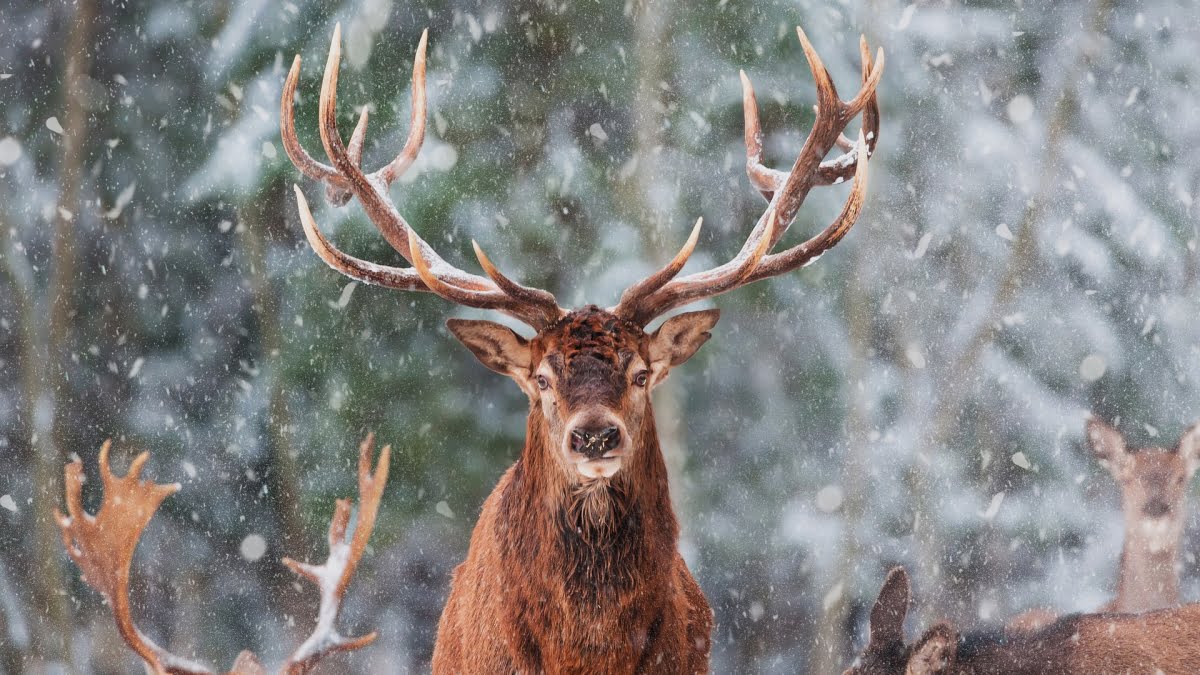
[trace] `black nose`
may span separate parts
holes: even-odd
[[[1153,500],[1144,505],[1143,509],[1143,513],[1146,517],[1157,518],[1162,517],[1168,514],[1170,510],[1170,508],[1166,502],[1162,500]]]
[[[571,442],[572,450],[593,460],[614,449],[620,444],[621,436],[619,429],[614,426],[598,429],[576,429],[571,432]]]

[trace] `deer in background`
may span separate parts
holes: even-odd
[[[1186,504],[1191,479],[1200,463],[1200,423],[1184,433],[1174,448],[1149,447],[1138,449],[1128,448],[1121,432],[1093,416],[1086,424],[1086,442],[1093,455],[1111,474],[1119,486],[1124,517],[1124,540],[1118,571],[1117,596],[1098,611],[1134,613],[1176,606],[1180,603],[1178,561],[1180,544],[1187,516]],[[1054,611],[1034,608],[1015,617],[1006,624],[1010,631],[1034,630],[1051,623],[1056,617]]]
[[[411,126],[405,147],[393,161],[371,174],[360,169],[367,114],[365,107],[347,146],[337,125],[336,93],[340,55],[340,28],[335,28],[322,82],[319,105],[319,133],[331,166],[311,158],[296,138],[292,107],[301,64],[296,56],[280,101],[284,149],[300,172],[325,184],[328,201],[340,206],[354,196],[383,236],[412,267],[392,267],[358,259],[337,249],[322,235],[298,186],[295,190],[300,219],[310,246],[330,267],[353,279],[398,290],[430,292],[459,305],[502,312],[534,329],[532,338],[490,321],[451,319],[447,327],[486,367],[513,379],[530,400],[524,448],[483,505],[464,564],[458,566],[439,626],[433,661],[433,673],[707,673],[713,612],[677,549],[679,526],[671,506],[666,469],[656,430],[650,392],[706,342],[719,316],[716,309],[675,315],[650,332],[647,325],[672,310],[806,265],[839,242],[857,220],[865,196],[868,159],[878,138],[879,119],[875,93],[883,68],[882,51],[874,61],[862,39],[862,87],[848,102],[840,99],[825,67],[802,31],[798,35],[817,86],[815,124],[790,172],[763,167],[757,107],[750,81],[742,74],[748,175],[768,204],[736,258],[713,269],[679,277],[699,238],[699,221],[679,253],[665,267],[628,287],[614,307],[587,306],[567,312],[548,291],[523,286],[498,271],[476,243],[473,250],[486,277],[465,272],[447,263],[409,225],[390,201],[388,186],[415,160],[425,134],[425,33],[414,57]],[[849,197],[838,217],[818,235],[787,250],[772,254],[811,188],[852,180]],[[841,133],[859,113],[864,117],[857,143]],[[837,145],[845,154],[826,162],[823,157]]]
[[[1068,615],[1042,628],[1014,634],[990,633],[961,634],[949,623],[937,623],[911,645],[905,643],[903,625],[909,606],[910,589],[907,573],[900,567],[890,570],[871,612],[868,644],[843,675],[1087,675],[1151,673],[1166,675],[1193,675],[1200,672],[1200,603],[1139,614],[1100,613]]]
[[[1200,464],[1200,423],[1184,433],[1174,448],[1149,447],[1138,449],[1128,448],[1122,433],[1094,417],[1087,422],[1087,437],[1092,453],[1111,474],[1120,487],[1125,526],[1123,547],[1120,560],[1117,597],[1100,611],[1139,612],[1175,606],[1180,603],[1178,561],[1180,544],[1187,516],[1186,504],[1191,480]]]
[[[82,498],[84,475],[81,461],[75,460],[64,467],[68,515],[56,514],[67,552],[83,573],[86,583],[102,594],[112,610],[121,637],[142,660],[149,674],[205,675],[215,672],[196,662],[170,653],[141,632],[133,619],[129,594],[129,575],[135,549],[143,531],[163,501],[181,488],[179,484],[156,484],[139,478],[150,453],[143,452],[134,459],[125,477],[114,476],[109,463],[110,440],[101,446],[98,461],[103,490],[102,506],[94,516],[84,510]],[[390,446],[384,446],[372,471],[373,438],[369,436],[360,446],[358,468],[359,508],[357,522],[349,542],[346,537],[353,505],[350,499],[338,499],[328,532],[329,556],[324,564],[312,565],[285,558],[282,562],[298,575],[314,583],[320,591],[317,625],[311,635],[292,653],[278,671],[290,675],[303,675],[332,653],[358,650],[375,640],[375,632],[358,638],[341,637],[335,626],[343,597],[373,530],[390,465]],[[237,658],[229,675],[265,675],[266,671],[254,654],[244,650]]]

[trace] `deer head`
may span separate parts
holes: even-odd
[[[673,316],[651,333],[646,326],[673,309],[802,267],[839,242],[857,219],[865,196],[868,159],[877,139],[879,122],[875,93],[883,68],[882,51],[874,61],[862,40],[862,89],[847,102],[840,99],[826,69],[802,30],[797,32],[817,85],[818,101],[814,126],[789,173],[763,167],[757,107],[750,81],[742,74],[748,175],[768,204],[737,256],[714,269],[678,277],[697,244],[701,223],[697,222],[679,253],[665,267],[628,287],[614,307],[587,306],[574,311],[563,310],[550,292],[523,286],[501,273],[476,243],[473,250],[485,277],[465,272],[448,264],[412,229],[391,202],[387,187],[414,161],[425,134],[425,81],[427,32],[422,35],[413,64],[411,129],[405,147],[391,163],[369,174],[359,168],[367,119],[366,107],[347,147],[337,126],[336,93],[340,55],[340,27],[334,31],[321,88],[319,118],[321,141],[332,165],[313,160],[296,139],[292,107],[301,62],[296,56],[280,101],[284,149],[300,172],[325,184],[328,200],[339,206],[354,195],[382,235],[412,267],[397,268],[364,261],[340,251],[322,235],[298,186],[295,191],[299,213],[309,245],[331,267],[352,279],[400,290],[428,291],[461,305],[500,311],[530,326],[536,334],[527,338],[502,325],[486,321],[450,320],[449,330],[486,366],[513,379],[525,391],[562,475],[572,482],[605,481],[619,474],[644,446],[639,440],[654,433],[649,392],[707,341],[719,315],[715,309]],[[772,254],[811,188],[852,180],[852,190],[839,216],[823,232],[791,248]],[[856,143],[841,133],[860,112],[864,123]],[[846,153],[835,159],[822,161],[836,144]]]
[[[1120,431],[1095,418],[1090,418],[1087,424],[1087,442],[1093,454],[1119,484],[1127,533],[1144,541],[1150,552],[1173,551],[1181,536],[1186,516],[1185,506],[1190,481],[1200,463],[1200,425],[1196,425],[1184,434],[1174,448],[1151,447],[1136,449],[1128,448]]]
[[[903,672],[911,652],[905,643],[903,627],[910,601],[910,585],[907,573],[902,567],[894,567],[888,574],[871,611],[867,646],[842,675],[891,675]]]
[[[503,325],[487,321],[451,320],[448,324],[452,333],[491,369],[511,377],[529,397],[534,408],[542,414],[556,462],[572,482],[611,478],[620,470],[626,457],[644,445],[634,441],[653,430],[650,407],[650,390],[665,379],[670,369],[691,357],[707,339],[718,318],[717,309],[674,316],[649,335],[641,327],[595,306],[572,312],[528,341]]]

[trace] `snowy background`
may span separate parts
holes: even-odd
[[[374,543],[350,590],[343,623],[352,632],[381,631],[378,643],[329,667],[329,672],[425,672],[451,569],[462,559],[481,502],[521,447],[526,399],[508,380],[488,372],[442,328],[445,317],[473,314],[433,297],[348,285],[305,246],[290,190],[299,181],[329,235],[351,254],[399,263],[356,205],[332,210],[289,163],[278,140],[278,94],[293,53],[304,57],[297,118],[302,141],[317,156],[316,100],[328,39],[339,20],[346,36],[339,113],[348,130],[360,105],[372,107],[366,164],[390,160],[407,134],[409,67],[422,28],[430,28],[430,134],[417,166],[391,190],[404,215],[454,263],[475,270],[467,241],[475,237],[506,271],[570,304],[612,304],[629,280],[668,259],[699,215],[706,223],[694,267],[732,256],[764,204],[744,177],[738,68],[744,68],[758,89],[771,164],[789,166],[812,122],[813,87],[792,27],[803,24],[845,95],[857,87],[857,35],[885,48],[881,134],[864,215],[845,241],[811,268],[716,299],[724,314],[711,342],[657,394],[686,556],[717,614],[713,672],[837,672],[863,638],[867,612],[888,566],[907,564],[916,584],[916,625],[944,616],[972,626],[1033,606],[1093,610],[1112,596],[1121,535],[1116,485],[1080,447],[1086,411],[1118,422],[1133,445],[1170,445],[1200,414],[1200,262],[1193,202],[1200,188],[1199,11],[1192,0],[1092,1],[568,2],[138,2],[7,0],[0,12],[0,672],[135,672],[99,596],[77,579],[49,515],[61,501],[61,464],[77,454],[92,476],[101,440],[115,438],[122,471],[134,449],[154,451],[148,475],[184,484],[151,524],[134,564],[136,619],[155,640],[224,668],[243,647],[276,662],[308,631],[316,598],[278,563],[281,556],[318,558],[334,497],[353,494],[354,448],[368,429],[398,450]],[[784,243],[823,228],[846,195],[846,187],[816,190]],[[1195,517],[1184,545],[1184,598],[1200,599]]]

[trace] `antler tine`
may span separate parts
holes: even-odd
[[[766,255],[778,228],[777,211],[770,207],[763,217],[766,228],[753,249],[736,257],[726,265],[729,269],[719,274],[708,274],[700,273],[687,277],[690,281],[686,284],[667,283],[657,290],[627,304],[623,302],[614,312],[636,324],[644,326],[669,309],[701,299],[723,293],[745,283]]]
[[[564,315],[563,311],[558,305],[553,295],[546,291],[521,285],[515,282],[500,272],[493,264],[476,241],[472,240],[473,250],[481,267],[490,279],[508,296],[522,305],[526,305],[539,311],[546,325],[552,324]]]
[[[368,122],[369,114],[368,108],[364,106],[361,111],[359,120],[352,134],[350,142],[347,148],[347,153],[351,161],[357,166],[361,168],[362,157],[365,141],[365,134]]]
[[[280,112],[282,143],[286,153],[292,162],[305,176],[332,185],[337,185],[345,189],[344,179],[331,167],[311,157],[299,142],[295,129],[294,110],[294,100],[299,78],[302,57],[296,55],[285,82],[281,98]]]
[[[882,74],[883,54],[882,49],[878,53],[878,58],[873,62],[864,37],[860,37],[860,47],[862,60],[863,86],[858,95],[846,104],[847,115],[851,117],[861,111],[863,115],[862,128],[866,141],[866,155],[873,155],[879,134],[879,111],[876,93],[878,82]],[[859,154],[855,149],[857,144],[840,133],[835,145],[845,152],[839,157],[822,162],[815,178],[814,185],[822,186],[839,183],[854,175]]]
[[[847,105],[839,98],[834,84],[823,62],[801,27],[797,26],[797,34],[813,77],[817,93],[817,110],[812,128],[796,160],[772,203],[779,212],[783,227],[777,230],[776,236],[782,238],[814,183],[814,177],[819,169],[824,157],[832,148],[842,131],[852,118],[847,112]]]
[[[432,271],[430,262],[425,257],[425,252],[414,242],[411,254],[414,268],[428,289],[440,297],[464,306],[502,311],[541,331],[555,322],[565,313],[549,295],[548,301],[542,302],[533,297],[529,300],[511,295],[506,290],[480,291],[455,286],[445,282]],[[536,290],[516,284],[498,272],[486,257],[482,255],[480,262],[490,274],[501,280],[500,289],[508,288],[520,295],[529,295]],[[477,254],[482,252],[476,245]]]
[[[676,276],[680,272],[695,249],[704,218],[698,218],[688,238],[682,248],[669,263],[658,271],[631,286],[623,292],[616,307],[611,310],[614,314],[625,316],[636,312],[636,308],[642,303],[645,298],[656,291]]]
[[[428,291],[428,288],[413,268],[400,268],[369,262],[343,252],[332,245],[321,233],[314,220],[305,197],[299,186],[294,185],[300,219],[307,239],[311,247],[327,265],[346,276],[362,282],[400,290]]]
[[[746,170],[751,183],[769,203],[775,191],[786,179],[786,173],[762,165],[762,148],[763,136],[760,124],[756,96],[751,82],[743,70],[739,72],[743,95],[744,130],[746,152]]]
[[[322,236],[302,195],[297,188],[297,205],[308,242],[320,257],[334,269],[357,280],[403,290],[429,291],[468,306],[505,312],[540,329],[564,313],[548,292],[519,286],[491,269],[487,278],[465,272],[446,263],[431,246],[412,230],[388,198],[388,184],[411,165],[423,142],[427,118],[426,111],[425,76],[428,32],[423,32],[413,66],[413,107],[410,132],[404,148],[392,162],[371,174],[363,174],[360,163],[368,116],[364,107],[349,147],[343,144],[337,125],[337,89],[340,60],[340,23],[334,30],[323,76],[319,106],[319,121],[322,143],[333,165],[334,180],[327,181],[327,195],[333,203],[340,204],[344,190],[357,196],[368,216],[391,246],[415,267],[408,269],[373,264],[340,251]],[[299,65],[294,66],[284,93],[294,92]],[[294,137],[289,119],[284,119],[285,133]],[[296,164],[304,172],[304,155]]]
[[[857,218],[865,195],[868,158],[877,140],[879,119],[876,91],[882,76],[884,61],[882,49],[873,63],[864,38],[859,41],[862,62],[862,86],[850,101],[842,101],[826,68],[802,29],[797,26],[797,34],[816,85],[818,102],[813,127],[790,171],[782,172],[762,166],[762,136],[754,91],[748,77],[741,73],[747,154],[747,173],[751,182],[769,201],[769,207],[758,220],[739,252],[732,260],[713,269],[671,280],[652,292],[631,303],[622,302],[618,307],[627,318],[642,325],[673,308],[732,289],[752,281],[776,275],[810,262],[841,240]],[[851,176],[855,178],[852,191],[838,219],[819,235],[780,254],[759,255],[758,251],[769,252],[783,236],[812,187],[842,182]],[[847,146],[849,142],[842,133],[851,120],[861,113],[863,117],[859,140],[840,157],[827,161],[822,159],[836,145]],[[753,259],[757,262],[747,270],[746,262]]]
[[[336,24],[332,38],[322,81],[319,105],[320,136],[325,149],[334,166],[360,200],[369,217],[391,245],[411,264],[413,244],[419,247],[438,277],[448,284],[479,291],[495,290],[495,286],[486,279],[459,271],[449,265],[422,239],[413,231],[385,197],[386,185],[378,186],[361,170],[352,159],[342,141],[338,130],[336,113],[338,80],[340,68],[340,24]]]
[[[741,71],[747,155],[747,173],[753,186],[769,201],[789,177],[789,173],[769,168],[762,164],[762,136],[754,90],[747,76]],[[862,88],[851,101],[843,103],[836,99],[836,91],[833,92],[837,108],[844,109],[839,113],[847,122],[860,112],[864,111],[863,128],[866,132],[869,154],[873,152],[878,139],[879,115],[875,92],[883,67],[875,68],[864,36],[860,36],[860,49],[862,60]],[[833,159],[821,161],[813,182],[817,186],[831,185],[845,181],[854,175],[857,158],[855,142],[839,132],[833,144],[845,153]],[[822,64],[804,34],[798,29],[802,44],[809,44],[804,53],[817,58],[817,64]],[[816,66],[810,59],[810,66],[815,76],[818,71],[826,74],[824,80],[832,84],[823,65]],[[819,112],[823,109],[819,103],[813,109]],[[879,60],[883,57],[880,49]]]
[[[320,565],[310,565],[286,558],[282,561],[297,574],[317,584],[321,594],[317,625],[307,640],[290,656],[283,669],[284,674],[295,675],[306,673],[322,659],[332,653],[356,650],[369,644],[377,637],[375,632],[360,637],[350,638],[340,635],[335,626],[342,600],[372,533],[387,479],[390,463],[390,445],[381,450],[373,472],[371,467],[374,439],[370,433],[360,446],[358,465],[358,487],[360,502],[357,522],[349,542],[346,538],[353,502],[348,499],[338,500],[330,525],[328,539],[330,552],[326,562]]]
[[[378,175],[368,176],[354,163],[342,141],[338,128],[336,115],[338,78],[340,69],[340,24],[336,24],[331,42],[323,77],[319,103],[319,129],[323,145],[334,167],[347,182],[351,191],[358,197],[369,217],[392,247],[411,263],[411,241],[415,240],[440,277],[448,283],[476,290],[490,290],[493,286],[487,279],[462,272],[450,266],[421,238],[411,229],[386,196],[387,184],[378,184]]]
[[[425,29],[422,33],[414,61],[412,81],[412,105],[409,134],[402,150],[394,160],[375,172],[388,186],[397,178],[405,173],[415,160],[423,144],[427,120],[427,111],[425,82],[428,29]]]
[[[849,231],[859,216],[867,192],[869,155],[864,135],[860,132],[856,150],[860,158],[857,164],[850,194],[837,218],[819,234],[783,252],[766,256],[758,267],[742,283],[747,283],[782,274],[815,262],[823,253],[837,244]]]
[[[108,459],[111,441],[106,441],[99,450],[99,466],[104,495],[100,509],[94,517],[84,510],[81,493],[84,480],[82,462],[76,460],[65,465],[64,472],[68,516],[56,511],[56,517],[67,552],[82,572],[84,580],[104,597],[112,609],[115,621],[122,638],[139,656],[151,672],[158,674],[200,675],[213,673],[204,666],[172,654],[159,646],[137,628],[132,617],[129,595],[129,576],[134,552],[142,533],[163,501],[180,488],[179,484],[158,484],[140,479],[140,473],[148,459],[148,452],[135,458],[124,478],[112,474]]]

